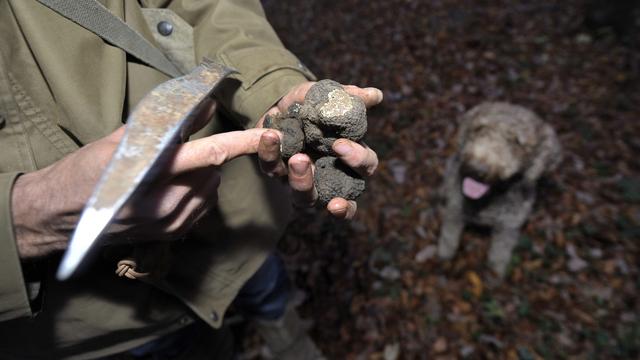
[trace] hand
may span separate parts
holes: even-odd
[[[219,134],[180,145],[176,150],[172,164],[146,188],[145,200],[126,206],[119,213],[114,224],[106,233],[131,240],[172,240],[180,237],[216,203],[219,181],[218,166],[241,155],[256,153],[261,136],[267,129],[252,129]],[[40,257],[55,251],[64,249],[84,207],[105,167],[111,158],[124,132],[124,126],[108,136],[89,144],[46,168],[20,176],[15,183],[12,193],[12,214],[19,255],[24,259]]]
[[[278,131],[271,130],[264,133],[261,137],[258,152],[262,170],[270,176],[281,176],[288,175],[288,180],[293,192],[294,206],[309,207],[316,203],[317,195],[313,181],[314,167],[310,158],[304,154],[297,154],[290,158],[287,165],[281,160],[280,147],[281,136]],[[346,139],[339,139],[333,143],[333,149],[341,160],[364,177],[372,176],[378,165],[378,158],[376,153],[366,145],[357,143]],[[298,86],[280,100],[277,105],[270,109],[265,115],[274,115],[285,111],[294,103],[304,101],[305,96],[315,82],[307,82]],[[355,215],[357,208],[357,202],[340,198],[334,198],[327,205],[327,210],[336,218],[351,219]],[[351,85],[343,86],[347,92],[362,99],[367,107],[379,104],[383,98],[382,92],[375,88],[361,88]],[[257,127],[262,127],[264,116],[258,123]]]

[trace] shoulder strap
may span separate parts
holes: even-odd
[[[99,36],[108,42],[120,48],[131,55],[164,73],[172,77],[182,76],[181,72],[161,51],[96,0],[37,0],[41,3],[56,12]]]

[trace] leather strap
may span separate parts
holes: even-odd
[[[97,35],[106,41],[118,47],[143,62],[172,77],[184,75],[161,51],[109,10],[96,0],[37,0],[42,4]]]

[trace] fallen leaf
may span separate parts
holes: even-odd
[[[448,345],[446,338],[442,337],[438,337],[434,343],[433,346],[433,351],[438,354],[443,353],[447,351]]]
[[[384,349],[383,356],[384,360],[395,360],[399,358],[400,352],[400,347],[398,343],[395,343],[391,344],[387,344]]]
[[[390,265],[386,265],[379,273],[380,277],[384,278],[384,279],[393,281],[398,279],[402,276],[401,275],[400,271],[396,268]]]
[[[467,273],[466,271],[466,278],[468,282],[469,282],[471,286],[470,290],[473,295],[477,298],[478,298],[482,295],[483,289],[483,283],[478,274],[472,271],[468,271]]]
[[[437,251],[437,246],[432,244],[426,246],[419,251],[415,256],[415,261],[419,263],[422,263],[432,258],[436,255]]]

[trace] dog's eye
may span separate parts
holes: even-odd
[[[515,136],[515,142],[519,145],[524,145],[525,141],[524,140],[521,136]]]
[[[528,144],[529,136],[526,135],[528,134],[518,133],[514,133],[512,137],[513,141],[517,144],[523,146]]]
[[[473,133],[480,134],[485,133],[491,129],[485,125],[484,125],[481,124],[471,128],[471,132]]]

